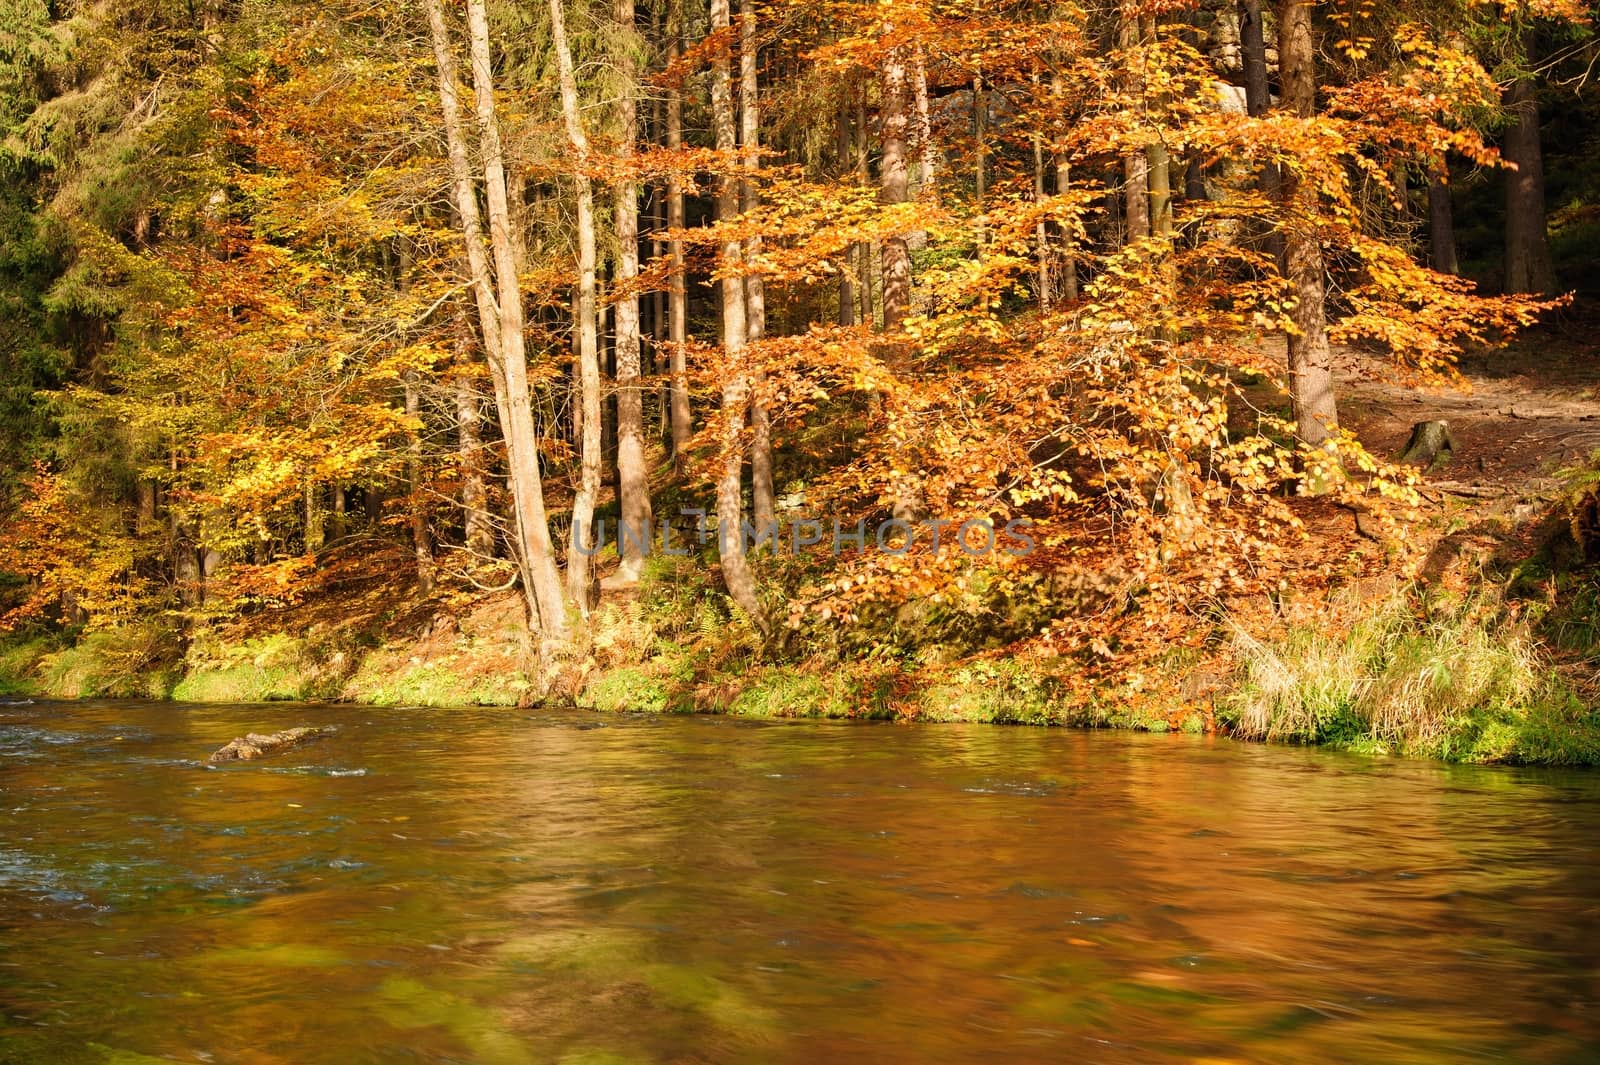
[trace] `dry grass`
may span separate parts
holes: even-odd
[[[1402,589],[1377,602],[1331,610],[1329,616],[1354,615],[1348,625],[1298,625],[1274,640],[1262,640],[1237,627],[1232,635],[1237,667],[1230,708],[1237,734],[1247,737],[1296,742],[1337,742],[1424,753],[1450,749],[1453,736],[1480,730],[1481,718],[1522,714],[1552,689],[1551,671],[1523,627],[1504,620],[1494,605],[1482,600],[1424,610],[1408,592]]]

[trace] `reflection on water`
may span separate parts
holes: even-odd
[[[729,720],[338,708],[45,704],[0,708],[0,1061],[310,1065],[361,1062],[1412,1062],[1600,1060],[1600,776],[1442,767],[1186,738],[952,726],[763,725]],[[235,734],[304,724],[339,724],[336,737],[268,761],[208,770],[199,760]]]

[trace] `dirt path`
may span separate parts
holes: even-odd
[[[1513,347],[1469,355],[1462,363],[1462,386],[1409,387],[1387,379],[1383,359],[1346,350],[1336,355],[1336,372],[1342,386],[1341,417],[1375,455],[1394,456],[1405,446],[1415,422],[1447,420],[1458,452],[1451,463],[1433,471],[1428,478],[1535,494],[1555,487],[1557,471],[1581,461],[1600,448],[1600,312],[1592,312],[1525,339]]]

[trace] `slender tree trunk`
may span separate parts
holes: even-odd
[[[157,511],[157,482],[151,479],[140,479],[137,488],[137,512],[135,529],[142,536],[156,529]]]
[[[1271,105],[1262,8],[1260,0],[1238,0],[1238,15],[1241,55],[1245,78],[1246,112],[1251,117],[1261,117],[1267,113]]]
[[[548,638],[565,633],[565,609],[546,519],[522,332],[520,291],[514,269],[495,280],[484,250],[482,218],[474,185],[461,121],[456,67],[440,0],[424,0],[438,69],[441,104],[456,202],[486,355],[490,365],[504,441],[515,517],[516,555],[523,582],[525,606],[530,624]],[[514,258],[504,215],[504,173],[499,157],[488,56],[487,23],[481,0],[469,0],[474,80],[478,87],[479,119],[487,118],[481,137],[485,149],[485,185],[492,201],[498,171],[502,210],[498,233],[491,232],[497,260]]]
[[[719,475],[716,482],[716,505],[721,566],[729,594],[763,635],[769,630],[747,555],[743,532],[742,479],[745,416],[750,400],[750,379],[745,365],[748,313],[743,275],[743,243],[737,236],[723,241],[721,252],[723,277],[720,282],[725,366],[722,393],[723,436]],[[738,119],[735,113],[731,60],[725,44],[713,54],[711,91],[712,119],[716,148],[728,164],[737,158]],[[725,171],[718,176],[716,204],[719,221],[731,221],[739,212],[740,183],[734,175]],[[725,41],[731,25],[730,0],[710,0],[711,31]]]
[[[1296,173],[1283,174],[1282,194],[1291,218],[1283,238],[1286,274],[1296,300],[1289,314],[1294,328],[1288,338],[1289,383],[1299,439],[1309,446],[1320,447],[1330,440],[1337,428],[1337,411],[1325,314],[1325,267],[1318,235],[1309,226],[1318,213],[1315,188],[1305,184]],[[1283,0],[1278,12],[1279,54],[1284,108],[1302,118],[1315,117],[1315,51],[1309,0]]]
[[[919,45],[915,48],[913,70],[916,111],[917,136],[919,152],[919,175],[918,196],[931,200],[937,199],[937,163],[938,153],[933,128],[924,49]]]
[[[420,391],[417,372],[413,370],[406,373],[403,380],[405,412],[412,424],[409,433],[406,473],[409,487],[411,532],[419,593],[425,596],[432,592],[435,576],[433,549],[423,477],[423,440],[420,425]]]
[[[1064,225],[1062,235],[1062,259],[1060,269],[1062,298],[1067,301],[1075,301],[1079,295],[1074,233]],[[1066,154],[1059,154],[1054,159],[1056,190],[1058,195],[1067,193],[1070,189],[1070,167]],[[1064,97],[1065,90],[1064,79],[1060,71],[1052,74],[1052,92],[1058,97]]]
[[[173,560],[173,577],[180,604],[188,609],[202,605],[204,592],[199,546],[199,534],[195,523],[185,520],[180,507],[169,507],[171,523],[171,556]],[[174,476],[181,470],[178,452],[174,449],[170,454],[170,469]]]
[[[495,541],[488,505],[478,388],[473,375],[473,341],[471,328],[463,308],[457,307],[453,386],[459,469],[461,481],[461,503],[464,514],[464,539],[467,550],[483,559],[493,558]]]
[[[1245,98],[1247,115],[1253,118],[1264,117],[1271,109],[1270,85],[1267,63],[1263,13],[1261,0],[1238,0],[1241,55],[1245,77]],[[1257,185],[1270,201],[1280,199],[1281,174],[1277,164],[1267,163],[1257,181]],[[1282,234],[1273,227],[1267,233],[1266,250],[1281,262],[1284,255]]]
[[[326,542],[324,514],[322,495],[322,486],[311,481],[308,477],[304,486],[303,496],[304,510],[304,544],[307,554],[314,554],[321,551]]]
[[[1433,269],[1443,273],[1457,274],[1459,270],[1453,222],[1453,208],[1450,187],[1447,182],[1448,170],[1442,166],[1430,174],[1428,195],[1430,226],[1430,259]]]
[[[856,301],[854,275],[856,254],[853,246],[846,251],[839,279],[839,300],[837,321],[839,325],[850,326],[856,323],[855,305]],[[849,112],[845,102],[841,101],[836,115],[837,133],[837,152],[842,165],[848,165],[845,161],[851,158],[852,147]]]
[[[873,271],[872,264],[875,254],[875,242],[863,242],[857,246],[858,289],[860,296],[860,306],[856,315],[857,321],[871,327],[875,324]],[[865,188],[871,184],[865,98],[867,90],[862,86],[856,97],[855,149],[858,183]]]
[[[341,484],[334,484],[331,489],[332,500],[329,518],[329,536],[335,542],[342,540],[347,535],[347,502],[345,489]]]
[[[760,204],[759,190],[754,177],[760,166],[759,49],[754,0],[740,0],[740,90],[743,161],[747,175],[742,186],[742,208],[747,213],[754,213]],[[750,411],[752,435],[751,450],[753,519],[757,531],[775,527],[776,519],[770,415],[763,396],[764,374],[759,366],[752,372],[753,396]],[[756,344],[764,338],[766,330],[765,292],[763,278],[753,269],[762,252],[762,238],[756,234],[745,241],[745,262],[749,272],[744,281],[747,312],[747,343]]]
[[[687,469],[688,450],[693,428],[688,388],[685,345],[687,341],[687,285],[684,249],[682,240],[672,239],[669,243],[670,272],[668,298],[668,335],[672,346],[670,355],[672,448],[675,467],[680,477]],[[675,84],[667,91],[666,140],[668,149],[674,153],[682,148],[682,90]],[[683,181],[675,169],[669,174],[667,186],[667,223],[670,230],[681,231],[686,224]],[[669,61],[675,61],[682,56],[684,25],[682,0],[668,0],[667,28]]]
[[[1041,311],[1047,312],[1051,309],[1053,298],[1050,263],[1051,255],[1048,226],[1044,216],[1040,215],[1035,227],[1036,255],[1036,292]],[[1031,135],[1033,162],[1034,194],[1036,205],[1043,203],[1047,196],[1045,157],[1042,132],[1036,129]],[[1035,96],[1039,93],[1039,76],[1036,71],[1032,77]]]
[[[638,297],[631,290],[639,271],[638,186],[630,173],[616,183],[614,209],[618,250],[616,279],[625,296],[614,302],[617,393],[617,460],[620,519],[632,535],[618,537],[621,559],[619,577],[626,582],[636,581],[647,556],[652,514],[643,422],[642,343]],[[623,36],[619,66],[624,85],[619,97],[620,142],[618,153],[624,170],[632,164],[638,133],[637,90],[638,77],[632,46],[635,35],[635,0],[616,0],[616,19]]]
[[[1547,237],[1540,124],[1535,81],[1529,76],[1514,80],[1506,94],[1506,109],[1512,120],[1504,135],[1503,156],[1517,168],[1506,175],[1505,278],[1503,290],[1508,293],[1551,293],[1557,288]]]
[[[1150,145],[1146,151],[1150,204],[1150,228],[1153,236],[1170,242],[1173,234],[1173,219],[1170,157],[1165,146],[1159,142]]]
[[[986,228],[982,220],[987,193],[987,124],[989,102],[985,89],[983,76],[981,72],[973,77],[974,166],[974,180],[978,214],[977,243],[981,246],[987,242]]]
[[[557,54],[562,112],[568,140],[576,155],[576,219],[579,279],[576,330],[578,338],[583,427],[580,448],[580,481],[574,500],[567,570],[567,591],[586,618],[594,603],[590,555],[596,546],[592,521],[600,486],[602,442],[600,379],[596,313],[596,239],[592,182],[585,169],[589,162],[589,144],[583,128],[574,67],[565,26],[563,0],[549,0],[552,40]]]
[[[1126,240],[1129,244],[1148,238],[1151,234],[1150,199],[1151,189],[1149,177],[1150,164],[1147,152],[1135,152],[1123,158]],[[1130,53],[1142,43],[1139,21],[1135,16],[1125,13],[1119,30],[1120,44],[1125,54]],[[1136,93],[1143,91],[1143,79],[1136,72],[1127,75],[1129,90]]]
[[[902,47],[891,51],[885,61],[882,98],[880,180],[880,201],[889,205],[904,204],[909,198],[907,151],[908,111],[906,54]],[[883,328],[886,333],[898,332],[909,313],[911,280],[909,250],[904,233],[896,233],[884,238],[881,249]]]

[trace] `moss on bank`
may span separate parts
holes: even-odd
[[[1151,679],[1144,699],[1121,697],[1067,682],[1071,660],[989,654],[948,664],[919,664],[903,656],[870,654],[854,660],[820,654],[776,662],[728,607],[679,575],[659,574],[633,598],[609,604],[595,615],[583,643],[569,648],[554,676],[578,705],[602,712],[717,713],[754,718],[858,718],[1197,731],[1214,726],[1250,738],[1461,761],[1600,766],[1600,715],[1557,670],[1540,633],[1561,632],[1569,644],[1590,628],[1572,607],[1543,616],[1489,595],[1456,601],[1404,585],[1376,602],[1336,602],[1307,621],[1261,635],[1224,616],[1215,619],[1216,654],[1203,663],[1186,650],[1140,666]],[[141,697],[210,702],[302,700],[421,706],[516,705],[528,702],[535,683],[520,668],[527,652],[511,605],[477,619],[434,620],[410,635],[356,627],[229,637],[226,630],[200,630],[183,646],[154,622],[78,635],[18,635],[0,643],[0,694],[64,697]],[[1193,695],[1193,674],[1227,662],[1214,711]]]

